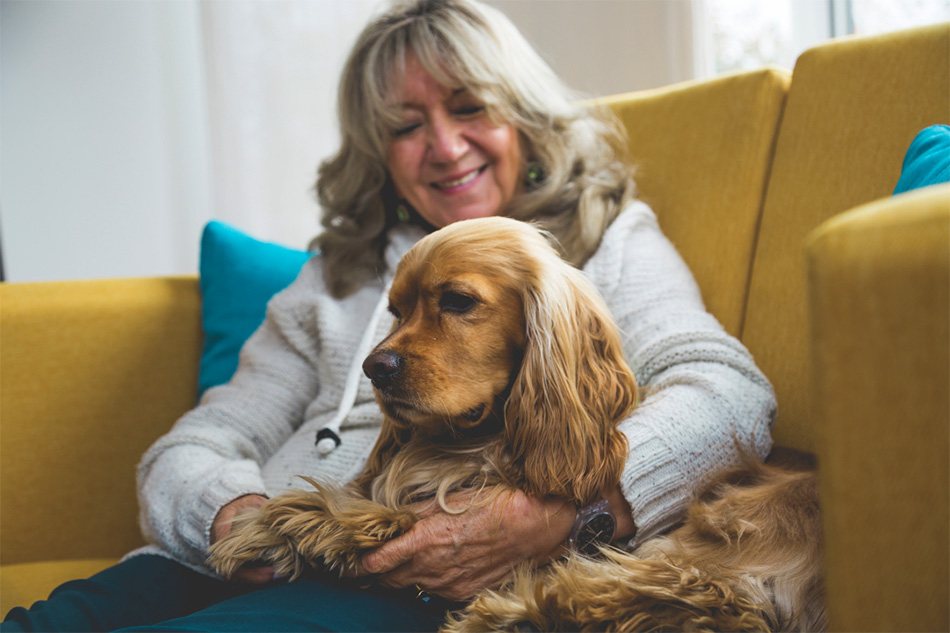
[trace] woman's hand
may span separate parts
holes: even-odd
[[[575,506],[566,500],[554,498],[536,499],[516,490],[492,491],[483,490],[477,493],[463,492],[448,495],[448,505],[452,508],[473,504],[460,514],[450,514],[428,504],[420,504],[413,507],[421,518],[406,534],[385,544],[364,556],[360,564],[367,573],[382,574],[382,584],[399,588],[417,585],[424,590],[451,600],[467,600],[482,589],[499,585],[520,562],[542,564],[560,556],[575,517]],[[489,501],[478,503],[495,492],[497,496]]]
[[[210,543],[213,544],[230,533],[233,519],[239,514],[246,510],[259,508],[269,501],[265,496],[250,494],[239,497],[221,508],[213,521],[211,530]],[[244,582],[252,584],[264,584],[274,580],[274,568],[270,566],[261,566],[257,567],[243,567],[234,573],[228,580]]]

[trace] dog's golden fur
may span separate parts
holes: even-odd
[[[598,559],[573,556],[538,570],[521,569],[502,590],[481,593],[463,612],[454,615],[444,629],[448,633],[524,629],[527,622],[539,631],[821,631],[827,627],[823,596],[820,529],[816,475],[810,471],[795,472],[758,463],[725,474],[691,505],[685,523],[668,535],[649,540],[632,554],[606,547]]]
[[[557,495],[583,506],[618,484],[628,446],[617,425],[637,404],[637,386],[623,356],[618,332],[603,301],[579,271],[562,261],[540,233],[524,223],[497,217],[456,223],[421,240],[400,262],[389,296],[396,326],[364,362],[385,418],[381,433],[361,476],[342,488],[307,479],[314,490],[290,492],[237,519],[230,534],[211,548],[210,561],[225,576],[252,560],[274,565],[278,574],[296,578],[308,565],[351,572],[363,554],[409,529],[417,519],[406,505],[427,499],[452,512],[465,511],[445,504],[448,493],[470,488],[519,489],[533,496]],[[500,591],[482,593],[446,626],[453,632],[514,628],[528,621],[540,630],[771,629],[813,628],[823,625],[817,499],[814,475],[755,465],[725,476],[691,507],[685,524],[669,535],[648,541],[633,555],[607,548],[597,560],[573,556],[538,570],[523,569]]]
[[[615,426],[636,404],[637,388],[608,309],[583,275],[561,259],[543,236],[529,225],[501,217],[456,223],[421,240],[399,263],[389,297],[396,325],[370,356],[395,353],[402,361],[399,373],[375,395],[384,415],[382,430],[361,476],[343,489],[313,481],[314,490],[291,492],[271,500],[261,509],[237,519],[230,534],[212,547],[209,560],[225,576],[246,563],[259,560],[273,564],[280,575],[298,576],[308,564],[349,571],[365,552],[408,529],[416,519],[404,506],[414,501],[431,499],[447,508],[444,497],[452,491],[482,487],[517,488],[533,496],[558,495],[584,506],[618,483],[627,453],[626,438]]]

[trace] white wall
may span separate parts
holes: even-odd
[[[195,272],[201,226],[212,217],[222,218],[259,237],[302,248],[317,230],[317,208],[311,189],[318,162],[336,148],[334,105],[336,80],[348,48],[379,0],[233,0],[217,2],[194,0],[1,0],[0,17],[0,226],[7,279],[15,281],[178,274]],[[592,95],[655,87],[692,76],[690,2],[686,0],[489,0],[507,13],[570,85]]]
[[[7,279],[26,280],[146,275],[194,270],[197,231],[211,212],[204,79],[202,74],[197,6],[194,2],[4,1],[0,5],[0,213]]]
[[[694,78],[692,6],[690,0],[486,0],[507,14],[526,37],[570,86],[592,97],[658,87]]]

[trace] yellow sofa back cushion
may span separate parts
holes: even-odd
[[[707,307],[733,336],[741,335],[748,282],[765,188],[770,173],[772,152],[790,79],[784,71],[769,69],[603,99],[618,115],[627,132],[629,157],[635,166],[640,197],[653,207],[664,231],[679,250],[696,277]]]
[[[950,123],[950,23],[900,33],[836,41],[805,51],[796,64],[773,162],[749,292],[746,323],[742,339],[776,389],[780,413],[774,434],[776,443],[810,451],[816,450],[811,422],[808,322],[804,244],[807,233],[826,219],[854,207],[891,194],[899,178],[903,156],[916,134],[927,125]]]

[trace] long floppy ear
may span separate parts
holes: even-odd
[[[506,438],[515,463],[522,467],[527,490],[539,495],[552,494],[569,498],[580,504],[591,503],[606,488],[617,485],[627,454],[626,437],[615,427],[637,404],[637,386],[632,373],[625,361],[617,329],[609,312],[599,295],[579,271],[560,261],[558,266],[543,266],[537,280],[526,288],[524,302],[527,333],[527,343],[523,362],[506,405]]]

